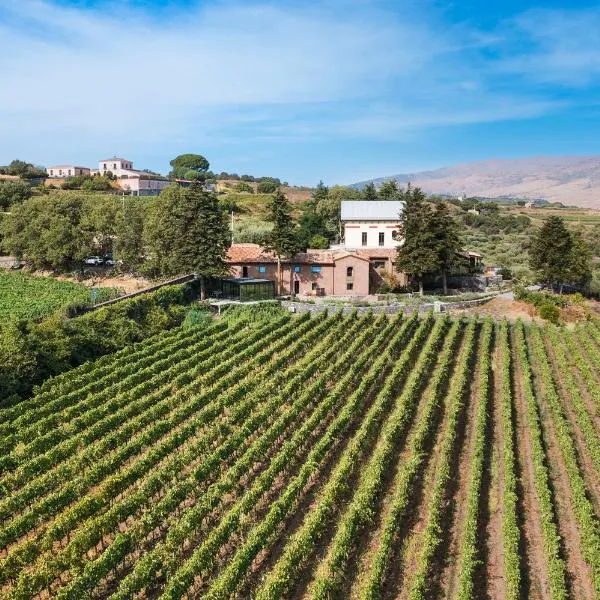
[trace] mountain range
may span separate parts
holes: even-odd
[[[600,209],[600,156],[565,156],[561,157],[536,157],[516,159],[493,159],[473,162],[427,171],[395,175],[372,179],[376,186],[388,180],[395,180],[404,186],[409,182],[430,194],[487,198],[517,198],[558,202],[569,205]],[[368,181],[356,183],[354,187],[363,187]]]

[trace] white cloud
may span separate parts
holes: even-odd
[[[548,9],[528,10],[506,24],[506,38],[501,67],[506,72],[519,73],[526,76],[532,81],[578,87],[600,83],[600,6],[589,9],[556,10]]]
[[[397,135],[409,136],[430,127],[533,117],[553,109],[556,104],[533,94],[495,89],[479,51],[501,43],[502,36],[442,23],[426,4],[420,8],[409,0],[402,0],[407,9],[390,11],[386,4],[361,0],[327,0],[321,3],[250,2],[241,0],[209,4],[154,15],[119,2],[98,10],[66,7],[42,0],[0,0],[0,79],[4,93],[0,94],[0,163],[18,154],[44,163],[89,158],[108,152],[141,152],[164,157],[199,144],[226,145],[264,139],[387,139]],[[518,26],[525,30],[528,16]]]

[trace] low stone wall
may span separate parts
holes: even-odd
[[[388,314],[392,315],[400,312],[411,314],[415,312],[424,313],[433,311],[435,307],[434,303],[426,303],[413,306],[409,306],[402,303],[392,303],[385,305],[360,306],[329,304],[315,304],[303,302],[281,301],[282,306],[293,312],[304,313],[302,312],[319,313],[328,310],[331,312],[336,312],[341,310],[343,314],[349,314],[355,311],[360,315],[367,314],[370,310],[375,314]],[[486,303],[498,294],[491,294],[491,295],[469,301],[440,303],[440,312],[444,312],[449,309],[462,308],[467,308]]]

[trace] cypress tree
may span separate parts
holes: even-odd
[[[571,261],[571,252],[573,244],[572,238],[564,223],[563,219],[557,216],[550,216],[545,222],[534,237],[530,250],[530,263],[533,270],[537,271],[543,281],[551,287],[558,286],[561,294],[563,283],[569,279],[569,272]]]
[[[449,270],[457,263],[458,255],[462,248],[462,245],[459,233],[458,224],[452,217],[445,202],[438,202],[432,215],[433,226],[436,233],[437,245],[437,250],[442,276],[444,296],[448,294],[447,281],[447,275]]]
[[[300,245],[297,232],[296,227],[291,215],[291,208],[288,200],[282,192],[278,191],[274,196],[269,206],[269,219],[273,224],[273,229],[267,236],[264,246],[266,249],[274,252],[277,259],[278,279],[277,283],[278,295],[281,295],[282,271],[281,259],[289,259],[299,251]]]
[[[368,182],[363,189],[363,194],[364,200],[372,201],[378,199],[377,191],[373,182]]]
[[[400,220],[400,233],[404,239],[404,243],[397,249],[396,269],[409,275],[418,281],[420,295],[423,296],[423,279],[425,275],[439,271],[441,267],[439,251],[439,245],[433,212],[430,206],[426,203],[424,193],[418,188],[411,189],[410,185],[403,195],[405,205]]]

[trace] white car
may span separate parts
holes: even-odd
[[[85,265],[92,266],[98,266],[103,264],[103,260],[101,257],[97,256],[90,256],[86,258],[83,261]]]

